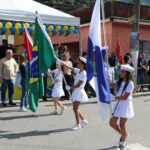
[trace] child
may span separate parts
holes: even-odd
[[[115,83],[112,83],[112,84],[116,91],[116,95],[115,98],[117,101],[114,107],[114,108],[113,112],[112,117],[110,120],[110,126],[120,134],[121,136],[119,143],[119,146],[120,150],[125,150],[126,148],[126,140],[128,136],[127,129],[126,130],[126,125],[128,118],[132,118],[134,115],[132,100],[132,95],[134,88],[134,84],[131,79],[132,79],[132,73],[134,72],[134,68],[133,68],[127,64],[128,65],[121,65],[119,80]],[[120,122],[118,126],[117,121],[120,120]]]
[[[54,86],[52,92],[52,96],[55,108],[54,114],[56,115],[63,114],[64,110],[68,109],[64,106],[62,104],[59,100],[60,97],[64,96],[64,93],[62,85],[63,83],[63,76],[60,68],[58,64],[57,63],[56,68],[58,68],[52,71],[48,70],[49,72],[54,73]],[[62,107],[61,108],[61,111],[59,112],[58,106]]]
[[[72,89],[73,90],[72,97],[73,104],[73,108],[75,115],[76,121],[76,125],[70,129],[75,130],[81,129],[81,127],[83,127],[88,124],[88,122],[82,114],[79,109],[80,103],[83,102],[87,102],[88,100],[87,94],[86,93],[84,89],[86,82],[86,73],[85,69],[86,65],[86,59],[82,57],[79,57],[79,59],[77,63],[78,70],[77,68],[68,67],[65,63],[62,62],[62,64],[74,72],[75,76],[74,86],[72,87],[66,86],[67,91],[68,90]],[[81,118],[81,122],[80,124],[80,120]]]

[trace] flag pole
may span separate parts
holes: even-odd
[[[61,73],[62,73],[63,78],[65,85],[66,87],[67,85],[67,83],[66,79],[62,70],[61,65],[59,65]],[[71,99],[71,94],[69,90],[67,90],[69,94],[69,95]]]
[[[62,70],[61,67],[61,65],[59,65],[63,78],[66,86],[67,86],[67,83]],[[43,26],[43,23],[41,18],[39,14],[38,15],[38,11],[35,12],[36,16],[40,19],[39,20],[42,24]],[[69,90],[67,90],[69,94],[70,98],[71,96],[71,94]]]
[[[106,54],[107,60],[106,58],[107,64],[107,73],[109,77],[109,72],[108,74],[109,68],[108,57],[108,53],[107,40],[106,29],[105,16],[104,6],[104,2],[105,1],[101,0],[101,4],[102,14],[102,21],[103,25],[104,37],[104,43],[106,50]],[[110,118],[112,115],[112,109],[111,100],[110,103]]]

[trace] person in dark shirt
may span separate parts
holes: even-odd
[[[138,62],[139,76],[139,82],[141,86],[141,87],[140,91],[143,92],[144,92],[144,86],[143,83],[144,85],[145,74],[148,69],[147,64],[147,62],[145,58],[145,54],[143,53],[141,53],[139,57]]]
[[[12,48],[8,45],[8,41],[5,39],[3,39],[2,44],[0,47],[0,59],[4,58],[6,56],[6,52],[9,48],[10,49]]]
[[[119,59],[117,57],[114,52],[112,52],[110,58],[109,56],[109,61],[108,59],[110,67],[114,67],[119,63]]]
[[[127,53],[124,57],[124,63],[127,64],[128,64],[132,67],[134,67],[132,60],[132,55],[131,57],[130,53]]]
[[[21,112],[26,112],[27,111],[28,103],[28,92],[26,84],[26,66],[25,59],[23,56],[21,62],[19,69],[20,69],[21,79],[22,94],[21,96],[20,109]]]

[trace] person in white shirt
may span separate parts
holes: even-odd
[[[132,94],[134,90],[134,84],[132,80],[132,73],[134,72],[134,68],[130,66],[128,64],[126,65],[121,65],[120,71],[120,75],[119,80],[114,83],[111,83],[111,84],[116,92],[115,93],[116,104],[114,105],[113,114],[112,112],[112,117],[110,120],[110,126],[115,130],[121,135],[121,137],[119,141],[119,147],[121,150],[125,150],[126,148],[126,140],[128,136],[127,130],[126,128],[126,124],[129,118],[132,118],[134,115],[132,99]],[[120,121],[119,126],[117,123],[119,119]]]
[[[59,65],[57,63],[56,66],[57,68],[56,69],[51,71],[49,68],[48,72],[54,74],[54,85],[52,91],[52,96],[55,108],[54,114],[56,115],[63,114],[64,110],[68,109],[64,106],[63,105],[59,100],[60,97],[64,96],[63,84],[63,77],[62,72]],[[59,107],[58,109],[59,105],[61,108],[60,113],[59,111]]]
[[[75,68],[67,66],[63,61],[62,64],[67,67],[74,72],[75,76],[75,78],[74,85],[72,87],[68,86],[66,86],[67,91],[68,90],[72,90],[71,89],[73,90],[72,96],[73,106],[74,114],[75,112],[76,125],[71,128],[73,130],[77,130],[82,128],[80,127],[83,127],[88,124],[88,122],[83,115],[79,109],[80,103],[85,102],[89,101],[88,100],[88,98],[84,88],[86,83],[87,78],[86,77],[86,70],[85,72],[86,66],[86,59],[82,57],[79,57],[77,64],[77,67],[79,68]],[[81,119],[81,124],[80,122]]]
[[[64,66],[63,69],[64,76],[66,80],[67,84],[67,85],[71,86],[72,84],[72,74],[71,70]],[[73,65],[71,61],[70,60],[69,61],[70,57],[69,53],[64,53],[63,57],[63,61],[67,66],[72,67]],[[68,91],[65,89],[65,84],[63,81],[63,87],[65,94],[65,96],[63,98],[67,100],[71,99],[70,98]]]

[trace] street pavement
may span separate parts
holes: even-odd
[[[108,125],[108,121],[104,123],[101,121],[99,107],[95,99],[90,99],[88,103],[81,106],[81,110],[85,115],[89,122],[89,124],[84,128],[78,131],[70,131],[69,127],[72,127],[75,123],[74,115],[72,110],[72,106],[70,101],[63,102],[68,108],[62,116],[51,115],[54,109],[52,102],[41,102],[38,109],[37,113],[27,112],[19,112],[18,107],[0,108],[0,150],[114,150],[117,142],[120,136],[112,130]],[[138,96],[133,100],[134,104],[135,112],[135,117],[128,121],[128,129],[130,135],[128,139],[128,150],[150,150],[150,96]]]

